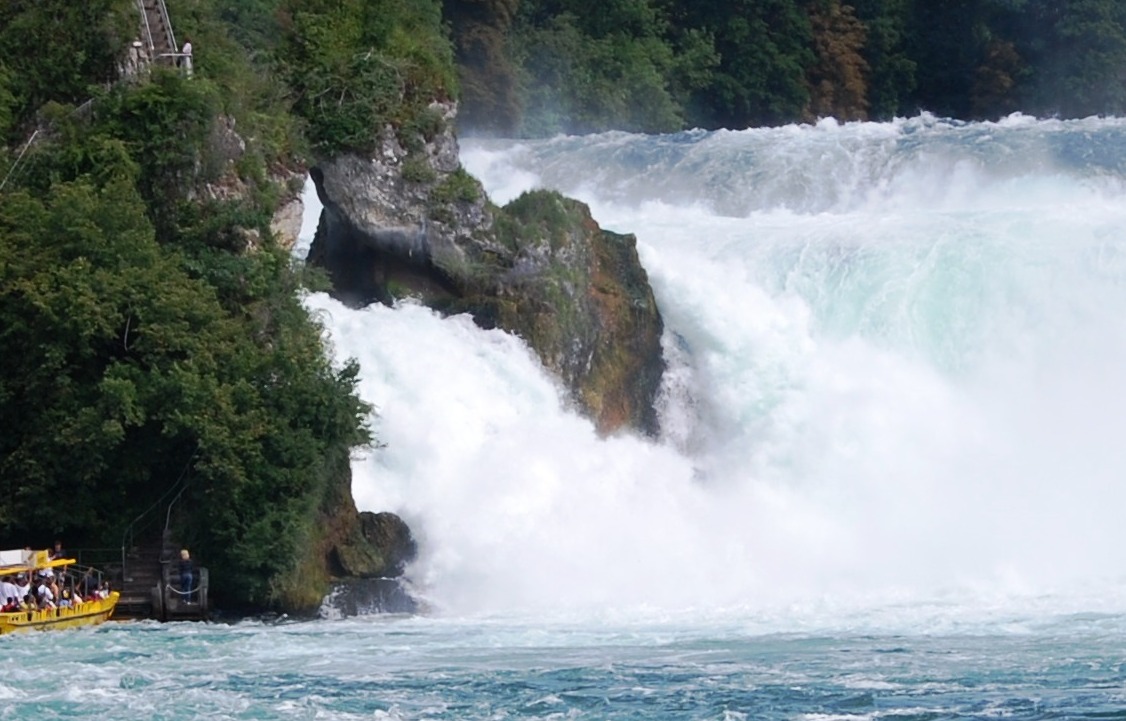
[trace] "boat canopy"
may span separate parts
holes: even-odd
[[[35,551],[24,549],[0,550],[0,573],[5,575],[13,573],[30,572],[40,569],[71,565],[76,563],[76,559],[50,559],[50,551],[44,550]]]

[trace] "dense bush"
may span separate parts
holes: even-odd
[[[8,0],[0,5],[0,131],[5,144],[17,142],[30,132],[34,114],[50,100],[78,105],[88,98],[92,88],[115,81],[124,49],[135,33],[136,19],[133,0],[88,0],[81,2],[66,0]]]
[[[21,67],[20,74],[0,73],[0,106],[6,107],[10,139],[34,123],[43,131],[0,196],[0,426],[0,538],[21,547],[64,533],[72,546],[115,546],[134,517],[178,494],[176,532],[212,568],[219,602],[260,606],[281,603],[313,538],[322,505],[338,493],[350,448],[368,443],[367,408],[355,395],[356,367],[334,368],[322,342],[322,330],[298,302],[301,279],[269,232],[269,221],[277,201],[287,191],[285,165],[300,165],[303,142],[286,109],[285,86],[264,71],[273,61],[268,47],[246,47],[227,32],[215,6],[199,0],[178,15],[198,46],[196,74],[190,80],[173,68],[156,68],[142,81],[104,84],[103,64],[73,65],[67,85],[49,85],[62,69],[40,67],[56,57],[12,57],[22,47],[0,31],[0,68]],[[56,25],[60,47],[98,46],[136,18],[134,5],[102,3],[103,23]],[[10,3],[3,10],[12,27],[42,27],[59,8],[53,3]],[[79,37],[92,30],[102,41]]]
[[[282,37],[279,59],[293,92],[294,110],[306,123],[308,136],[317,154],[323,157],[342,151],[369,151],[374,149],[379,134],[387,125],[397,129],[436,100],[451,99],[457,94],[450,47],[442,31],[441,6],[437,0],[284,0],[282,4]]]

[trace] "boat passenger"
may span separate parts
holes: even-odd
[[[37,591],[39,607],[48,608],[53,608],[56,606],[55,601],[56,596],[52,593],[50,581],[47,577],[41,575],[41,581]]]
[[[27,574],[21,573],[16,576],[16,592],[17,598],[24,598],[27,594],[31,592],[31,586]]]
[[[93,569],[88,569],[85,573],[81,581],[82,595],[86,598],[92,600],[96,595],[99,585],[97,578],[93,574]]]
[[[20,597],[19,589],[14,582],[14,578],[10,574],[4,576],[2,580],[0,580],[0,598],[7,599]]]

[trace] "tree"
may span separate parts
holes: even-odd
[[[10,75],[8,91],[13,98],[13,125],[23,125],[48,101],[80,104],[90,97],[92,86],[111,82],[119,76],[118,64],[125,47],[135,36],[136,10],[132,0],[92,0],[80,2],[65,0],[8,0],[0,5],[0,57],[10,69],[20,68]],[[10,141],[20,140],[9,136]]]
[[[866,39],[866,29],[855,16],[853,8],[836,0],[825,0],[812,5],[810,17],[817,63],[808,70],[808,82],[811,95],[809,113],[812,117],[833,117],[843,120],[862,120],[867,118],[867,90],[866,77],[870,68],[862,55]]]
[[[518,91],[518,70],[514,65],[509,47],[509,31],[519,6],[519,0],[445,0],[444,15],[453,29],[461,92],[461,108],[458,121],[462,127],[500,135],[514,134],[521,119],[522,109]]]
[[[708,35],[670,20],[665,3],[642,0],[612,0],[597,3],[590,0],[534,0],[523,4],[512,29],[512,45],[515,62],[521,71],[524,118],[521,132],[534,135],[558,132],[591,132],[615,128],[640,132],[667,132],[682,128],[685,122],[685,107],[694,91],[706,84],[716,60]]]
[[[866,40],[863,50],[863,56],[869,68],[867,97],[869,114],[873,119],[887,120],[906,111],[905,103],[915,88],[916,63],[908,56],[905,41],[907,29],[909,0],[852,0],[851,4],[856,10],[856,16],[864,25],[866,32]]]
[[[442,31],[440,0],[284,0],[280,8],[282,39],[276,56],[294,93],[293,110],[305,120],[314,150],[322,156],[345,151],[369,152],[374,149],[379,135],[388,124],[398,128],[421,116],[432,101],[454,98],[457,88],[450,46]]]
[[[1035,0],[1029,3],[1028,48],[1035,74],[1032,96],[1034,107],[1040,112],[1055,113],[1070,117],[1097,114],[1118,114],[1126,112],[1126,6],[1114,0]]]
[[[982,64],[976,69],[971,91],[971,111],[974,117],[996,117],[1011,114],[1019,109],[1019,83],[1027,73],[1026,66],[1012,42],[994,39],[987,46]]]
[[[260,607],[277,604],[318,537],[320,512],[347,484],[349,449],[369,442],[368,407],[355,396],[356,367],[335,368],[321,341],[322,331],[297,300],[301,280],[268,228],[293,149],[292,126],[259,117],[278,106],[278,86],[259,76],[245,54],[235,52],[203,65],[190,82],[175,71],[157,68],[143,81],[100,88],[93,69],[77,70],[90,99],[80,114],[71,103],[48,101],[33,110],[45,131],[0,197],[0,426],[0,537],[20,545],[62,531],[76,544],[103,546],[119,543],[126,524],[171,491],[179,495],[176,533],[206,559],[216,577],[239,578],[239,583],[216,584],[217,601]],[[7,3],[0,11],[19,27],[42,27],[58,7],[48,4]],[[186,14],[185,25],[208,32],[208,47],[236,47],[209,15]],[[53,56],[19,58],[21,92],[56,71],[39,67]],[[387,29],[380,34],[388,53],[407,53],[416,47]],[[0,25],[0,67],[13,67],[11,35]],[[361,14],[361,27],[373,28],[387,19]],[[135,24],[136,7],[129,2],[118,9]],[[414,58],[402,66],[408,76],[420,67]],[[59,46],[82,47],[62,35]],[[61,31],[79,33],[68,19]],[[262,134],[237,136],[233,128]]]
[[[801,117],[810,102],[806,74],[816,61],[809,17],[804,7],[795,0],[702,0],[678,5],[677,19],[713,37],[719,60],[711,84],[694,92],[695,120],[700,126],[738,128],[754,125],[790,122]]]

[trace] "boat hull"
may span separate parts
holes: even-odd
[[[112,615],[120,594],[115,590],[107,598],[84,602],[76,607],[0,613],[0,635],[33,630],[57,630],[96,625],[108,620]]]

